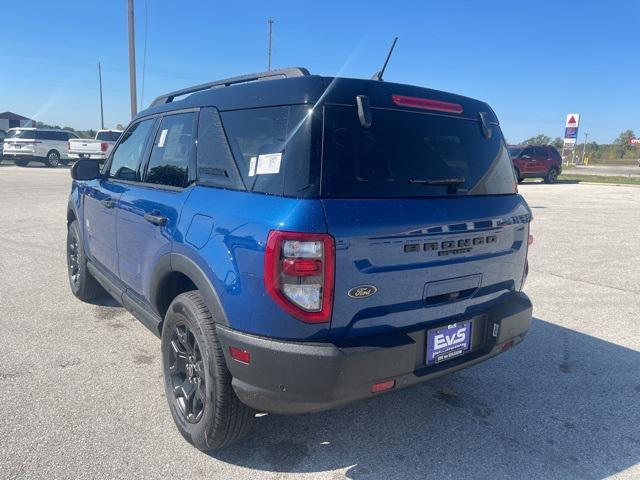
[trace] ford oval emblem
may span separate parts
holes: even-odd
[[[355,287],[348,291],[348,296],[352,298],[365,298],[371,296],[377,292],[377,288],[372,285],[363,285]]]

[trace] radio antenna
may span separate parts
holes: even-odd
[[[388,63],[398,39],[397,35],[394,39],[390,49],[381,70],[375,73],[371,80],[374,80],[379,81],[383,81],[383,75],[386,69]]]

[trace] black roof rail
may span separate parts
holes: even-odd
[[[264,80],[307,76],[311,75],[306,68],[298,67],[291,67],[282,69],[260,72],[229,78],[202,84],[171,92],[167,94],[159,96],[151,103],[150,107],[157,106],[163,104],[170,103],[177,97],[213,88],[230,86],[236,84]]]

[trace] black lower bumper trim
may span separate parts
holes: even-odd
[[[515,345],[523,339],[531,324],[532,306],[527,296],[521,293],[514,293],[506,296],[505,300],[488,309],[482,317],[485,324],[484,335],[469,354],[436,366],[425,366],[424,330],[413,332],[399,332],[369,339],[365,338],[348,346],[325,343],[307,343],[280,341],[246,334],[220,325],[217,330],[227,363],[233,377],[233,387],[242,402],[260,411],[282,414],[294,414],[326,410],[375,395],[371,393],[372,385],[383,380],[395,380],[395,389],[406,387],[468,367],[501,353],[505,345]],[[249,365],[233,360],[229,352],[230,346],[250,351],[251,361]]]

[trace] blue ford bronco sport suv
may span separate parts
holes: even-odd
[[[529,329],[533,307],[522,290],[526,277],[531,211],[518,193],[509,155],[495,114],[486,103],[440,91],[380,81],[314,76],[299,67],[219,81],[163,95],[131,122],[102,168],[95,160],[79,160],[72,169],[73,184],[68,206],[68,271],[72,292],[81,300],[90,301],[104,289],[161,339],[162,365],[167,400],[176,425],[185,438],[201,450],[214,450],[238,440],[249,428],[256,411],[289,414],[320,411],[423,382],[484,361],[519,343]]]

